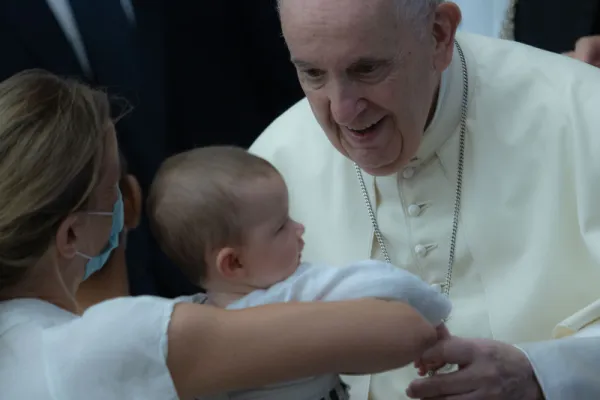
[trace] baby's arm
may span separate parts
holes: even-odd
[[[451,310],[451,304],[447,297],[432,288],[416,275],[382,262],[371,260],[359,262],[343,267],[303,264],[300,268],[292,277],[265,290],[255,291],[227,308],[236,309],[271,303],[301,301],[339,301],[371,297],[405,302],[415,309],[434,326],[438,326],[449,314]]]

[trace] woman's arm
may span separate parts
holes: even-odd
[[[402,367],[416,360],[436,339],[435,329],[407,304],[370,299],[343,302],[268,305],[239,311],[228,311],[195,304],[179,304],[175,306],[168,332],[168,352],[167,363],[179,395],[183,399],[226,391],[260,386],[325,373],[345,372],[359,374],[367,374]]]

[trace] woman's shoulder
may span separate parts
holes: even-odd
[[[167,340],[167,331],[174,305],[178,301],[151,297],[116,298],[89,308],[82,316],[76,316],[58,309],[49,321],[40,313],[54,309],[47,303],[30,307],[23,304],[12,304],[7,309],[9,313],[28,308],[28,317],[9,328],[7,337],[19,336],[28,331],[28,335],[13,339],[11,348],[0,347],[0,354],[9,351],[15,356],[12,365],[25,368],[30,364],[29,360],[37,357],[38,370],[32,374],[41,382],[49,382],[49,395],[43,398],[72,399],[78,398],[95,399],[120,398],[176,399],[176,392],[166,364]],[[0,367],[0,382],[11,374]],[[33,376],[27,371],[23,370],[24,375]],[[15,321],[13,316],[7,321]],[[3,313],[0,307],[0,318]]]
[[[49,343],[66,341],[85,342],[86,351],[103,351],[107,349],[124,352],[153,353],[153,357],[166,359],[166,336],[174,307],[178,300],[168,299],[150,296],[142,296],[138,297],[126,297],[108,300],[88,308],[82,316],[47,330],[45,334]]]
[[[127,398],[162,399],[176,399],[176,392],[167,367],[167,332],[176,300],[145,296],[119,298],[103,302],[90,308],[79,318],[69,323],[48,330],[44,333],[46,345],[46,362],[58,371],[52,382],[61,382],[62,389],[89,399]],[[92,397],[85,393],[90,393],[90,388],[94,388]]]
[[[168,299],[151,296],[140,296],[117,298],[102,302],[91,307],[80,317],[45,301],[37,299],[17,299],[0,302],[0,335],[4,331],[23,324],[31,324],[43,329],[67,327],[74,325],[80,325],[85,326],[90,323],[113,321],[122,318],[129,319],[133,318],[150,319],[161,319],[165,317],[169,318],[175,304],[184,300],[182,299]]]
[[[100,319],[105,318],[109,315],[128,315],[131,313],[138,313],[149,314],[157,317],[164,316],[165,312],[169,316],[172,312],[174,305],[183,300],[180,299],[170,299],[152,296],[138,296],[134,297],[125,297],[117,298],[101,302],[87,309],[81,318],[88,319]],[[148,317],[149,315],[144,316],[144,318]],[[142,318],[142,315],[137,316]]]
[[[0,386],[3,399],[40,398],[53,399],[50,389],[43,360],[43,328],[51,323],[49,321],[64,317],[60,312],[53,313],[53,309],[42,302],[30,300],[16,300],[0,302]],[[42,316],[40,320],[35,319],[35,314]]]

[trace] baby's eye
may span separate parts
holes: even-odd
[[[289,217],[280,227],[278,230],[278,232],[280,232],[284,230],[288,224],[289,220]]]

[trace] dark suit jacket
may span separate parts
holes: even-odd
[[[248,147],[268,124],[303,95],[299,85],[281,34],[274,0],[201,2],[182,0],[134,0],[139,38],[139,48],[120,49],[135,54],[140,76],[139,85],[125,90],[129,102],[136,108],[119,122],[117,128],[120,146],[128,162],[130,171],[138,178],[145,194],[160,163],[168,155],[194,147],[215,144],[233,144]],[[42,68],[63,76],[75,76],[93,85],[106,86],[110,94],[124,94],[115,85],[127,86],[132,78],[123,74],[109,77],[110,82],[87,79],[70,45],[45,0],[0,0],[0,81],[24,69]],[[145,215],[139,228],[129,233],[127,251],[128,270],[132,294],[155,294],[172,297],[197,291],[166,258],[153,239]],[[115,41],[115,57],[119,54],[117,50],[122,43]]]
[[[248,147],[269,123],[303,96],[282,35],[274,0],[230,1],[208,2],[175,0],[167,2],[169,21],[167,57],[172,100],[170,113],[175,131],[171,137],[177,150],[212,144],[232,144]]]
[[[181,152],[195,147],[222,144],[249,147],[262,131],[280,114],[304,96],[289,58],[289,54],[282,36],[274,0],[193,1],[183,0],[170,0],[165,2],[165,14],[167,18],[166,43],[167,108],[168,124],[167,145],[170,151]],[[186,292],[183,279],[173,275],[167,267],[155,271],[161,286],[161,293],[171,296]]]
[[[584,36],[600,34],[600,0],[518,0],[515,11],[514,30],[515,40],[527,44],[547,50],[560,53],[573,50],[577,39]]]
[[[1,0],[0,5],[0,47],[2,54],[0,65],[0,81],[24,69],[41,68],[62,76],[76,77],[94,86],[106,87],[109,94],[123,96],[133,107],[133,111],[120,120],[116,127],[120,146],[128,162],[130,173],[135,175],[146,193],[156,171],[167,153],[165,137],[165,110],[163,90],[164,74],[162,67],[164,59],[162,45],[163,33],[161,21],[162,12],[157,1],[145,1],[143,8],[137,9],[139,34],[138,48],[114,49],[117,57],[119,49],[135,55],[135,61],[142,66],[137,86],[127,87],[129,76],[107,76],[108,81],[87,78],[61,28],[55,19],[45,0]],[[157,249],[148,228],[147,218],[143,216],[139,229],[130,232],[128,238],[127,257],[129,277],[132,294],[169,294],[161,290],[160,282],[155,276],[155,269],[168,269],[172,275],[177,275],[179,271],[169,267],[165,257]],[[180,291],[193,291],[188,285]],[[185,285],[185,280],[180,279],[181,285]]]

